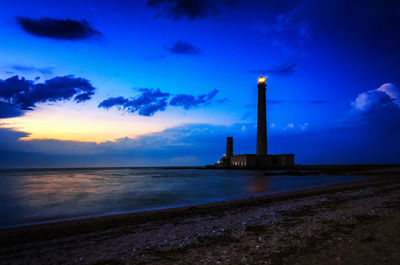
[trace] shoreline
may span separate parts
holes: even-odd
[[[18,264],[28,257],[32,260],[32,264],[39,264],[44,262],[43,257],[57,263],[69,263],[88,264],[95,264],[100,261],[108,261],[104,264],[117,260],[121,264],[128,264],[126,260],[133,259],[132,264],[137,262],[145,264],[152,261],[155,256],[161,259],[159,264],[170,264],[168,260],[163,260],[162,256],[166,253],[173,256],[175,252],[184,249],[186,253],[201,246],[201,251],[212,251],[212,245],[203,247],[201,239],[205,235],[197,236],[195,242],[184,243],[186,238],[192,239],[191,230],[198,230],[200,234],[207,230],[206,235],[210,233],[209,228],[202,227],[219,220],[219,229],[226,229],[221,232],[215,228],[210,231],[217,231],[216,235],[223,241],[228,228],[223,228],[227,221],[234,222],[237,215],[247,220],[243,212],[256,212],[274,205],[295,205],[300,201],[312,201],[317,198],[332,200],[339,194],[356,193],[362,190],[366,192],[371,189],[381,190],[399,186],[400,182],[400,166],[393,166],[389,167],[381,166],[354,169],[336,166],[334,171],[349,175],[368,176],[368,179],[355,182],[348,182],[298,191],[227,201],[210,203],[199,205],[106,216],[4,229],[0,230],[0,261],[3,260],[7,264]],[[179,228],[183,229],[186,236],[180,242],[181,246],[167,246],[163,243],[166,239],[170,243],[169,234],[180,234],[173,231]],[[98,253],[92,253],[98,244],[109,241],[121,243],[113,247],[103,247],[114,254],[103,256]],[[245,224],[244,236],[236,234],[236,229],[231,228],[229,238],[233,233],[239,241],[247,242],[246,232],[249,226]],[[56,255],[66,247],[72,251],[68,257]],[[148,248],[137,241],[137,237],[150,242]],[[248,234],[262,235],[264,227],[260,231],[256,230]],[[159,229],[159,240],[154,240],[154,232]],[[135,248],[134,256],[129,256],[126,251]],[[223,248],[230,246],[230,242],[222,242]],[[86,239],[91,237],[99,238],[96,242]],[[28,246],[33,247],[34,251],[24,251]],[[325,168],[327,174],[332,173],[332,168]],[[70,240],[79,242],[77,246],[70,243]],[[70,258],[76,255],[82,255],[76,260]],[[19,255],[8,255],[10,250]],[[399,211],[398,206],[391,209],[395,212]],[[279,211],[275,211],[271,218],[278,215]],[[144,253],[141,259],[136,253]],[[231,226],[243,227],[239,223]],[[296,219],[296,214],[288,217]],[[81,263],[79,258],[86,261]],[[48,247],[50,241],[53,246]],[[129,248],[125,243],[127,239]],[[84,247],[91,244],[90,248]],[[47,249],[43,254],[42,249]],[[397,200],[394,196],[391,200]],[[250,227],[258,227],[256,224]],[[392,192],[397,192],[397,188]],[[221,244],[218,240],[217,245]],[[307,205],[303,206],[307,209]]]

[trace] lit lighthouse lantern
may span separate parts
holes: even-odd
[[[266,78],[262,76],[260,78],[259,76],[258,83],[259,84],[264,84],[266,80]]]

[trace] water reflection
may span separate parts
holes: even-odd
[[[266,174],[262,171],[256,171],[251,175],[249,176],[248,181],[248,188],[245,193],[267,193],[270,182],[270,177],[264,175]]]
[[[33,222],[91,215],[169,207],[181,205],[190,205],[230,199],[248,197],[249,195],[281,192],[347,181],[357,180],[355,177],[301,176],[265,176],[263,171],[229,170],[164,169],[150,168],[125,168],[123,169],[92,169],[70,170],[38,170],[0,171],[0,226],[12,225]]]

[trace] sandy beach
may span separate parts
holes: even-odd
[[[345,183],[295,192],[188,207],[103,217],[0,230],[0,264],[7,264],[397,264],[400,259],[400,166],[300,166],[291,171],[291,174],[321,174],[366,176],[365,180],[351,183]]]

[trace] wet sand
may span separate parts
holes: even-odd
[[[181,208],[112,216],[10,229],[0,231],[0,264],[7,264],[397,264],[400,259],[400,166],[304,166],[291,170],[293,174],[307,174],[354,175],[369,176],[365,180],[353,183],[345,183],[296,192]]]

